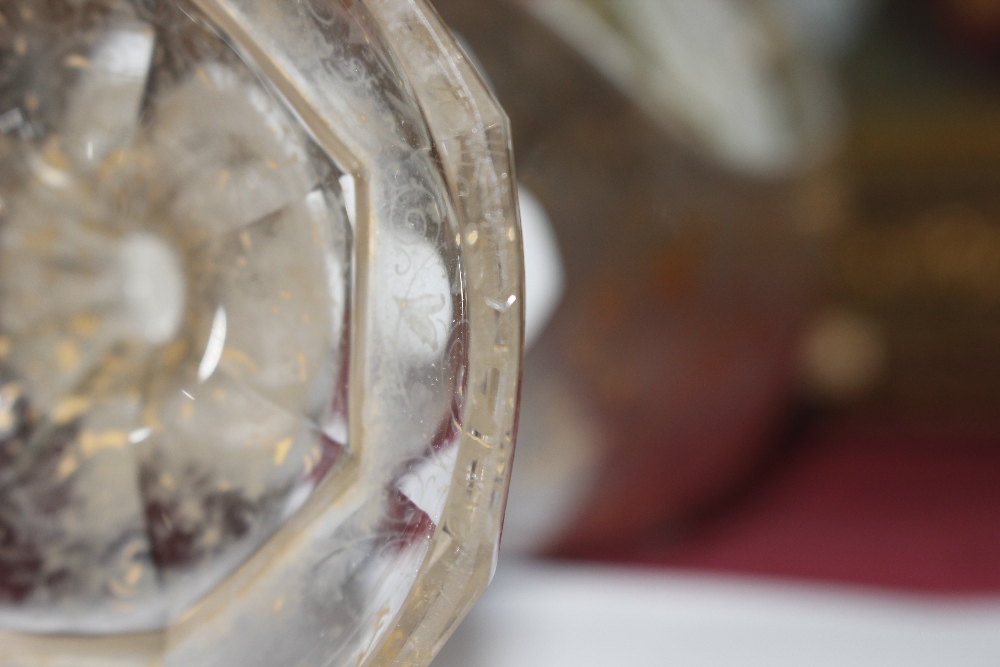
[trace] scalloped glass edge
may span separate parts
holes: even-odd
[[[422,666],[429,663],[489,583],[495,570],[516,432],[523,339],[523,268],[509,121],[436,12],[423,0],[365,0],[349,4],[374,21],[419,107],[447,193],[447,205],[460,234],[467,344],[466,393],[461,408],[457,459],[443,509],[403,602],[386,618],[379,617],[360,652],[328,656],[321,665]],[[324,505],[345,502],[337,484],[358,474],[350,463],[338,469],[298,516],[205,600],[163,632],[121,637],[39,637],[0,633],[0,665],[22,667],[34,664],[80,667],[92,665],[216,665],[233,657],[223,645],[216,654],[204,636],[184,647],[187,636],[212,633],[193,629],[204,621],[240,633],[220,610],[258,583],[275,558],[297,548],[295,531],[306,525]],[[247,29],[246,15],[268,16],[273,0],[192,0],[274,84],[323,147],[357,180],[357,219],[373,216],[370,186],[365,176],[377,166],[356,158],[360,152],[342,142],[355,126],[333,132],[302,91],[312,82],[286,78],[290,62],[275,63],[256,35]],[[351,442],[362,443],[364,379],[358,381],[351,372]],[[352,340],[364,340],[367,279],[358,273],[354,297],[359,311],[352,323]],[[365,346],[354,343],[351,368],[366,368]],[[374,247],[359,222],[356,243],[361,249]]]

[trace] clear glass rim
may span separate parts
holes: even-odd
[[[435,11],[423,0],[363,0],[362,4],[376,22],[418,102],[432,141],[462,239],[461,254],[468,331],[467,392],[462,408],[458,455],[446,503],[415,581],[399,611],[384,625],[359,665],[427,665],[488,584],[495,569],[516,431],[523,339],[523,267],[509,124],[503,111]],[[205,600],[165,631],[122,637],[45,637],[0,633],[0,663],[6,662],[5,654],[72,655],[83,665],[95,660],[149,660],[152,664],[168,653],[175,637],[185,635],[230,592],[249,583],[275,551],[267,544]],[[194,5],[219,26],[272,82],[315,135],[317,142],[358,178],[358,220],[364,219],[366,173],[362,161],[351,159],[351,152],[285,78],[226,11],[226,0],[193,0]],[[339,480],[353,476],[350,464],[340,467],[310,501],[311,505],[334,502]],[[353,329],[352,362],[363,359],[364,330]],[[310,517],[307,512],[273,538],[279,542]],[[352,385],[351,424],[358,424],[359,398]],[[364,304],[364,277],[355,286],[355,304]],[[351,327],[363,327],[364,317],[356,317]],[[366,243],[360,225],[356,243]]]

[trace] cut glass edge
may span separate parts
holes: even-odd
[[[455,41],[425,0],[370,0],[366,3],[388,37],[390,47],[409,76],[435,143],[458,142],[472,153],[439,154],[460,229],[475,229],[479,243],[465,248],[463,272],[477,277],[469,305],[468,397],[463,407],[459,452],[449,495],[419,573],[400,611],[385,625],[373,647],[359,665],[426,665],[489,582],[494,568],[513,450],[520,382],[520,362],[523,337],[523,275],[508,122],[498,104],[467,63]],[[128,665],[147,656],[151,661],[169,651],[170,637],[178,628],[172,626],[163,632],[131,637],[127,650],[120,646],[117,638],[61,638],[0,635],[0,659],[9,651],[74,653],[82,664],[91,656]],[[338,163],[358,180],[358,202],[366,202],[363,169],[345,158],[346,150],[337,155]],[[444,100],[438,93],[443,85],[461,94]],[[219,6],[215,0],[195,0],[204,9]],[[502,138],[497,146],[496,123],[499,118]],[[322,485],[328,489],[338,486],[330,478]],[[413,68],[417,62],[424,69],[418,77]],[[351,474],[348,465],[333,474]],[[462,162],[471,154],[474,164]]]

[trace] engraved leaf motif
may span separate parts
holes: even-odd
[[[440,294],[428,294],[409,298],[395,298],[400,312],[401,319],[420,340],[431,348],[436,350],[439,345],[437,328],[434,323],[432,316],[441,311],[445,305],[445,297]]]

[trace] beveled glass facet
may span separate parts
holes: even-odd
[[[498,541],[516,408],[521,338],[521,268],[506,120],[435,16],[419,2],[323,0],[0,0],[0,664],[127,665],[424,664],[487,581]]]

